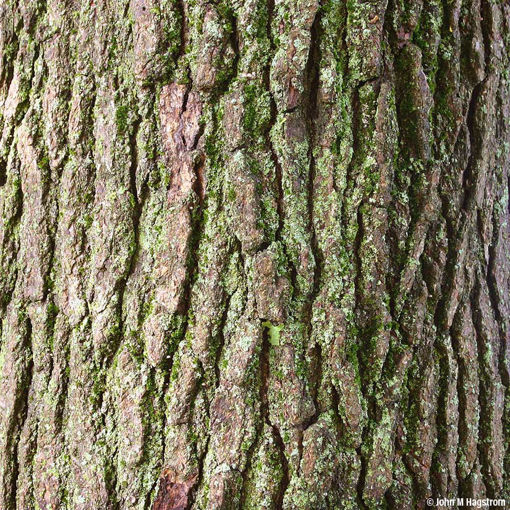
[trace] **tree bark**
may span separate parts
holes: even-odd
[[[499,0],[100,0],[4,0],[0,7],[0,375],[0,509],[97,509],[425,509],[427,497],[509,498],[509,333],[510,3]]]

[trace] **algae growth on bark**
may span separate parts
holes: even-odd
[[[509,498],[509,337],[510,2],[501,0],[1,0],[0,9],[0,508],[4,510],[424,509],[427,497]]]

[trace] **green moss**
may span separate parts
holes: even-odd
[[[45,170],[49,169],[49,159],[47,155],[45,155],[41,157],[37,163],[37,165],[41,170]]]
[[[126,105],[121,105],[117,107],[115,114],[115,119],[117,127],[119,134],[124,134],[128,128],[129,112],[129,107]]]
[[[256,137],[264,138],[264,134],[269,127],[271,111],[270,102],[270,94],[258,83],[249,83],[244,86],[242,98],[243,98],[244,113],[243,120],[243,126],[247,134]]]

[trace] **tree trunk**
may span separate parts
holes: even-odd
[[[510,3],[502,0],[91,0],[4,0],[0,7],[0,334],[0,508],[5,510],[90,509],[425,509],[429,497],[509,498],[509,334]]]

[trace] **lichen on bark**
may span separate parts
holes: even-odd
[[[98,0],[90,3],[58,0],[5,0],[0,8],[0,506],[4,510],[337,509],[424,508],[428,497],[509,498],[509,333],[510,3],[490,0],[216,0]]]

